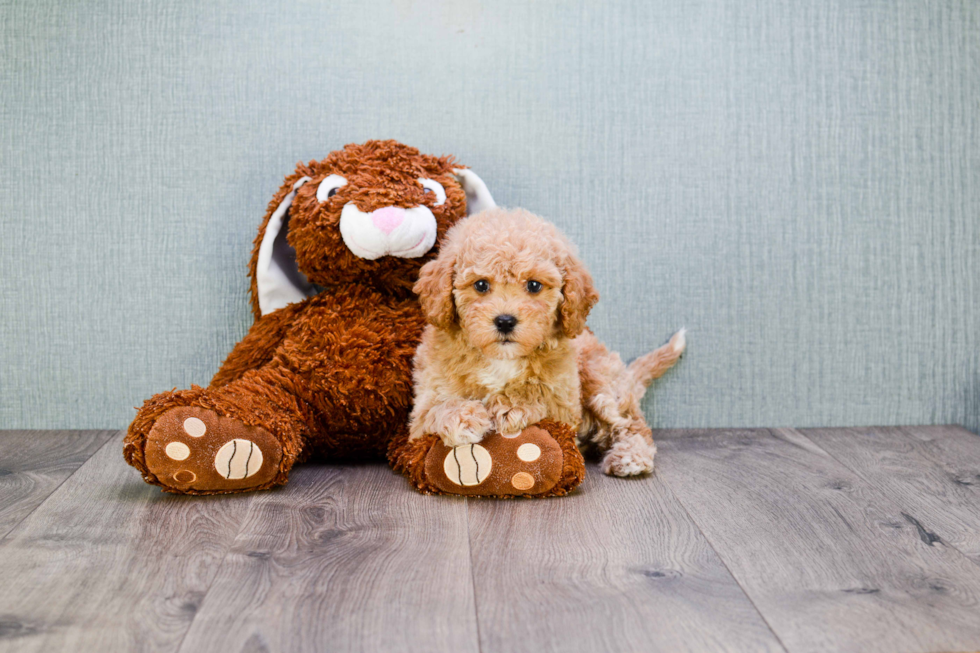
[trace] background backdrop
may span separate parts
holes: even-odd
[[[688,355],[649,395],[645,405],[654,427],[963,423],[976,431],[980,422],[980,2],[909,0],[645,0],[633,2],[424,1],[266,2],[260,0],[0,2],[2,98],[0,201],[0,427],[125,427],[143,399],[160,390],[206,383],[250,323],[245,264],[265,204],[297,161],[320,158],[348,142],[393,137],[435,154],[452,153],[483,176],[500,204],[525,207],[556,221],[578,243],[603,295],[589,323],[628,359],[659,345],[681,325],[690,328]]]

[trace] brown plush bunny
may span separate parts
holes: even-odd
[[[250,268],[254,323],[246,337],[233,349],[209,386],[161,393],[146,401],[130,426],[124,445],[125,460],[141,471],[145,480],[173,493],[212,494],[262,489],[285,483],[292,465],[311,456],[332,461],[383,455],[390,449],[394,461],[405,442],[412,397],[411,362],[425,322],[412,288],[422,264],[434,257],[437,240],[463,216],[495,205],[480,177],[446,157],[429,156],[395,141],[370,141],[361,145],[349,145],[322,160],[299,165],[272,199],[255,241]]]

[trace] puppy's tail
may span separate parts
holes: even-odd
[[[642,388],[646,388],[655,379],[660,377],[675,364],[685,350],[686,344],[686,329],[682,329],[674,334],[668,343],[653,351],[634,360],[628,367],[628,371]]]

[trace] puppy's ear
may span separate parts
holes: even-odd
[[[577,336],[584,330],[588,314],[599,298],[599,294],[594,287],[592,277],[582,262],[573,256],[568,259],[565,266],[564,282],[562,291],[563,299],[559,309],[559,323],[564,337],[573,338]]]
[[[418,295],[423,314],[429,323],[439,328],[448,328],[456,322],[456,312],[453,297],[453,281],[456,256],[451,246],[444,246],[438,257],[422,266],[419,277],[412,290]]]

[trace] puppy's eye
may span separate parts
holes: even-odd
[[[434,203],[435,206],[440,206],[446,201],[446,195],[444,187],[438,182],[434,180],[426,178],[419,178],[418,181],[422,187],[426,195],[433,194],[436,200]]]
[[[526,288],[529,293],[534,294],[540,292],[542,288],[542,284],[535,280],[530,280],[526,282]]]
[[[474,288],[477,292],[482,294],[487,293],[490,289],[490,285],[488,281],[482,279],[474,282]]]
[[[318,187],[316,195],[317,199],[321,203],[332,197],[337,193],[339,189],[347,184],[347,180],[337,174],[331,174],[322,181]]]

